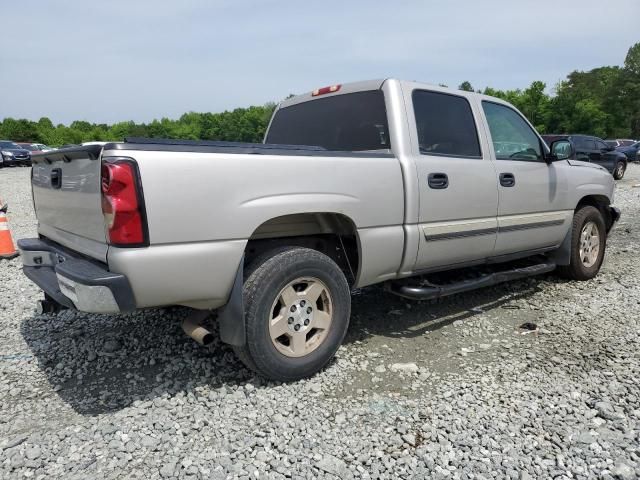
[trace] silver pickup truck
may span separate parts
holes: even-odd
[[[222,341],[232,345],[245,365],[266,377],[287,382],[311,375],[328,363],[342,342],[350,317],[350,289],[384,282],[387,291],[411,299],[430,299],[553,270],[575,280],[593,279],[602,265],[607,235],[621,213],[613,206],[614,178],[600,166],[566,159],[571,147],[562,139],[548,147],[524,116],[508,103],[491,97],[406,81],[387,79],[331,86],[285,100],[275,110],[263,144],[140,139],[47,152],[33,156],[32,188],[40,238],[20,240],[25,274],[45,291],[44,311],[69,308],[90,312],[121,312],[148,307],[182,305],[196,309],[184,324],[186,332],[203,344],[211,341],[211,332],[198,321],[215,309]]]

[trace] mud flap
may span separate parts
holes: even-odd
[[[573,228],[570,227],[564,239],[559,248],[547,255],[548,258],[553,261],[556,265],[561,266],[566,266],[570,264],[571,260],[571,252],[572,232]]]
[[[218,310],[218,318],[220,337],[221,341],[230,345],[237,346],[243,346],[246,340],[244,315],[243,294],[243,284],[244,254],[240,261],[228,303]]]

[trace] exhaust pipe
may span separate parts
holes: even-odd
[[[206,346],[212,343],[214,339],[214,334],[209,330],[201,325],[200,322],[206,318],[211,312],[200,310],[195,312],[183,320],[182,327],[185,333],[201,345]]]

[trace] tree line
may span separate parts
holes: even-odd
[[[526,89],[499,90],[488,87],[476,91],[504,99],[521,110],[541,133],[578,133],[589,134],[605,138],[640,138],[640,42],[628,50],[623,66],[605,66],[586,71],[574,71],[556,85],[553,94],[546,93],[546,83],[534,80]],[[110,125],[76,121],[67,126],[62,124],[54,125],[50,118],[44,117],[35,122],[25,119],[5,118],[0,124],[0,139],[36,142],[54,146],[92,141],[118,141],[126,137],[176,138],[182,139],[251,142],[261,142],[275,105],[270,103],[261,106],[254,106],[217,113],[186,113],[176,120],[165,118],[147,123],[121,122]],[[475,91],[470,82],[464,81],[457,87],[462,90]]]

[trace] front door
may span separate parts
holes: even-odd
[[[491,255],[495,246],[497,226],[496,214],[498,201],[495,169],[492,161],[484,153],[487,144],[481,146],[477,125],[478,112],[465,96],[442,91],[414,89],[405,93],[410,131],[415,132],[413,153],[417,170],[420,203],[418,228],[420,239],[415,271],[426,271],[483,261]]]
[[[567,173],[569,168],[565,162],[545,163],[542,141],[525,119],[514,109],[505,104],[483,100],[481,104],[484,112],[493,146],[492,154],[497,170],[499,199],[498,206],[498,233],[494,255],[498,256],[545,250],[557,247],[564,239],[572,220],[573,210],[568,208],[568,190]]]
[[[612,149],[603,141],[599,139],[595,139],[595,145],[597,150],[599,154],[599,159],[596,163],[602,166],[612,173],[615,168],[618,157],[618,152]]]

